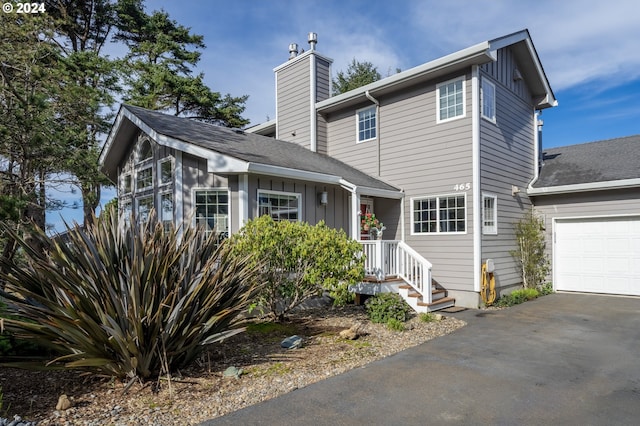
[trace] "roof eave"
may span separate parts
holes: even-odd
[[[574,184],[545,187],[535,188],[537,187],[529,187],[527,190],[527,196],[534,196],[555,195],[582,192],[596,191],[617,189],[638,188],[640,187],[640,178],[635,178],[631,179],[628,179],[609,181]]]

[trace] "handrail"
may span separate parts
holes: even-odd
[[[432,280],[431,275],[432,264],[426,259],[403,241],[395,240],[363,240],[359,241],[363,248],[363,252],[365,256],[365,274],[375,276],[377,280],[381,281],[390,276],[396,276],[401,278],[418,292],[422,295],[423,302],[431,303],[432,299],[431,284]]]

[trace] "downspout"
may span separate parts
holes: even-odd
[[[542,112],[534,110],[533,124],[534,130],[533,134],[534,142],[534,157],[533,161],[534,169],[534,177],[529,184],[527,188],[531,189],[538,179],[541,168],[543,165],[542,133],[543,121],[538,119]]]
[[[368,99],[376,105],[376,133],[377,155],[377,176],[380,177],[381,175],[381,154],[380,131],[380,105],[379,101],[372,96],[368,90],[366,90],[365,95]]]
[[[351,237],[355,240],[360,240],[360,196],[357,190],[357,186],[343,179],[340,179],[340,186],[346,190],[351,193],[351,205],[349,219],[350,231]]]

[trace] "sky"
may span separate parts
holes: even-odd
[[[195,73],[204,72],[205,81],[212,90],[234,96],[249,95],[244,115],[254,125],[275,117],[274,68],[288,60],[288,44],[296,43],[307,51],[307,33],[318,33],[317,52],[333,59],[332,72],[344,71],[353,59],[373,63],[383,77],[395,73],[396,69],[406,70],[473,45],[524,29],[528,29],[559,106],[543,111],[543,147],[548,148],[640,134],[640,24],[636,0],[541,0],[533,1],[511,0],[320,0],[145,0],[147,11],[164,10],[170,17],[203,37],[206,45]],[[47,220],[59,230],[62,216],[69,221],[81,221],[81,211],[68,209],[61,212],[50,212]],[[103,192],[103,204],[115,196],[115,191],[108,189]],[[68,193],[63,197],[70,203],[80,200],[79,194]]]

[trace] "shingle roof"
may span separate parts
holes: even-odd
[[[563,185],[613,181],[640,178],[640,135],[631,136],[575,145],[560,147],[544,150],[543,155],[543,163],[538,180],[534,183],[533,188],[551,187]]]
[[[399,189],[331,157],[313,152],[297,144],[276,139],[179,117],[128,105],[122,105],[159,134],[208,149],[243,161],[331,175],[341,177],[354,185],[386,190],[399,191]]]

